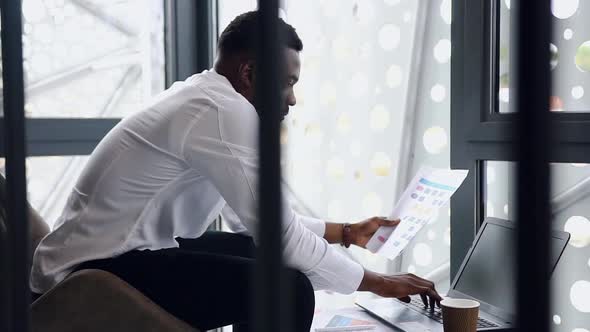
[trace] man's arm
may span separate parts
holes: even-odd
[[[334,223],[326,222],[325,231],[323,236],[325,240],[332,244],[341,244],[342,242],[342,236],[344,224],[340,223]]]
[[[435,285],[430,281],[421,278],[413,274],[383,275],[365,269],[364,276],[357,291],[369,291],[382,297],[395,298],[407,303],[411,302],[410,295],[420,295],[425,306],[429,306],[433,308],[436,305],[440,307],[440,302],[442,298],[435,289]]]
[[[393,227],[399,224],[399,220],[391,220],[381,217],[373,217],[360,222],[356,223],[350,225],[350,244],[353,244],[365,248],[366,244],[377,230],[382,226],[389,227]],[[344,223],[334,223],[326,222],[324,235],[324,239],[330,243],[335,244],[343,244]]]
[[[254,109],[237,112],[216,112],[214,108],[211,112],[205,112],[187,131],[184,142],[181,142],[181,155],[188,164],[213,184],[243,224],[252,234],[256,243],[256,231],[258,224],[258,151],[257,130],[258,118]],[[382,296],[397,297],[407,301],[407,295],[420,294],[425,298],[429,296],[438,301],[439,297],[432,285],[429,289],[427,282],[412,275],[388,276],[377,274],[363,269],[361,265],[353,261],[330,246],[310,230],[305,227],[288,203],[283,200],[284,204],[282,220],[283,226],[281,234],[284,260],[287,265],[304,273],[316,289],[329,289],[341,293],[348,294],[357,290],[370,291]],[[365,223],[376,230],[379,226],[378,220]]]

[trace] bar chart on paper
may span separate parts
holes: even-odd
[[[440,208],[446,205],[453,194],[457,190],[468,174],[468,170],[453,170],[437,169],[425,166],[421,168],[410,183],[393,209],[389,217],[393,219],[400,219],[400,223],[395,227],[381,227],[368,242],[367,249],[373,252],[392,259],[399,255],[408,244],[425,225],[437,216]]]

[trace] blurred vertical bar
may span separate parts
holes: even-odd
[[[25,139],[24,88],[22,42],[22,27],[21,0],[1,0],[1,21],[2,57],[4,108],[5,125],[2,131],[6,136],[5,142],[7,190],[7,224],[9,251],[6,257],[10,271],[7,281],[9,302],[7,331],[27,332],[29,325],[29,309],[30,295],[28,283],[29,277],[28,255],[29,245],[26,198]]]
[[[516,68],[516,91],[515,110],[518,114],[518,124],[516,128],[519,139],[516,145],[518,160],[517,181],[518,219],[517,253],[518,325],[519,331],[549,332],[550,285],[549,280],[550,211],[549,204],[549,148],[551,146],[549,118],[550,68],[549,48],[551,28],[550,11],[550,0],[521,0],[513,2],[516,13],[511,24],[517,28],[512,49],[516,51],[512,68]]]
[[[280,46],[280,36],[278,26],[278,18],[279,0],[259,0],[258,4],[259,18],[258,36],[259,41],[255,66],[256,74],[256,105],[261,119],[259,141],[260,152],[259,185],[259,219],[260,217],[257,276],[255,319],[255,331],[268,332],[289,331],[291,326],[289,322],[288,298],[285,294],[285,277],[281,262],[282,256],[281,236],[282,220],[281,192],[280,179],[281,175],[280,162],[280,145],[279,141],[281,100],[280,93],[281,74],[283,69],[283,56]]]

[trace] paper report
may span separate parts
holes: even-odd
[[[381,227],[368,242],[366,247],[372,252],[391,259],[395,258],[408,244],[425,225],[438,216],[439,210],[446,205],[450,198],[462,183],[468,174],[468,170],[455,170],[437,169],[424,166],[418,172],[405,190],[389,217],[391,219],[400,219],[400,223],[395,227]]]

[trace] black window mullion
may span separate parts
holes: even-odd
[[[200,0],[198,1],[169,1],[165,2],[166,69],[166,87],[170,86],[173,82],[185,79],[191,75],[210,68],[213,64],[217,34],[216,0]]]
[[[28,331],[29,325],[29,301],[30,297],[29,282],[29,234],[28,230],[26,177],[25,160],[26,156],[25,135],[24,88],[21,1],[1,1],[1,25],[4,120],[2,131],[5,140],[3,144],[6,154],[6,201],[7,217],[6,224],[7,234],[2,247],[9,249],[5,252],[1,252],[2,275],[0,279],[2,308],[0,312],[0,331]]]

